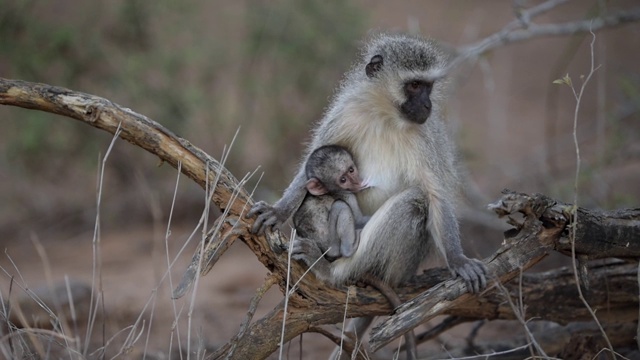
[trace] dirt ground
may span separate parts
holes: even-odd
[[[196,294],[189,292],[183,299],[171,300],[171,285],[178,282],[193,254],[188,250],[176,256],[193,229],[176,227],[172,229],[168,243],[171,262],[175,260],[167,277],[167,256],[163,234],[154,239],[154,228],[120,229],[102,229],[103,235],[94,247],[92,231],[86,231],[71,237],[33,235],[30,240],[8,244],[0,261],[3,272],[0,288],[5,303],[13,307],[12,315],[21,307],[30,324],[37,315],[40,324],[51,324],[51,319],[35,305],[34,296],[28,294],[23,288],[33,290],[47,303],[49,289],[59,286],[65,287],[65,279],[76,286],[92,284],[94,264],[101,264],[95,283],[102,291],[104,306],[100,305],[89,345],[88,358],[97,358],[101,353],[96,351],[104,347],[107,359],[117,354],[122,358],[174,359],[191,357],[198,358],[225,343],[235,335],[245,317],[251,298],[266,276],[266,271],[244,244],[238,243],[232,246],[208,275],[199,279]],[[70,347],[75,349],[78,343],[80,353],[87,342],[88,306],[91,294],[87,291],[74,296],[76,321],[67,315],[65,334],[71,338]],[[285,347],[285,358],[298,359],[302,345],[302,359],[326,359],[334,346],[322,336],[305,333],[303,340],[296,339]],[[458,327],[431,344],[420,347],[421,351],[436,351],[445,343],[449,346],[461,346],[470,329],[469,325]],[[254,319],[258,319],[283,299],[277,288],[272,288],[263,298]],[[68,357],[68,348],[64,346],[47,347],[49,333],[42,333],[37,342],[43,345],[45,358]],[[505,322],[498,322],[483,330],[482,338],[489,338],[507,330],[510,335],[519,327]],[[377,353],[380,358],[391,358],[397,343],[381,350]],[[127,337],[141,334],[132,344]],[[64,291],[60,301],[64,303],[68,293]],[[57,313],[53,303],[49,300],[49,306]],[[278,353],[269,358],[278,359]],[[131,345],[125,351],[124,344]]]
[[[171,300],[171,284],[177,284],[191,258],[193,246],[176,258],[177,253],[189,235],[189,229],[172,229],[169,241],[169,256],[174,263],[167,278],[167,259],[164,236],[153,239],[153,229],[140,228],[124,231],[103,229],[104,233],[97,248],[99,253],[100,276],[96,278],[96,284],[100,283],[104,300],[103,319],[98,319],[92,339],[92,350],[101,347],[103,324],[107,339],[120,330],[125,330],[115,337],[112,345],[107,345],[106,354],[115,355],[128,334],[127,327],[135,323],[139,316],[145,320],[145,335],[139,339],[129,357],[135,358],[144,353],[147,328],[151,330],[147,353],[161,358],[170,354],[178,355],[177,346],[187,346],[187,339],[191,337],[192,349],[201,346],[211,350],[234,335],[244,317],[254,290],[259,287],[267,272],[243,244],[236,244],[226,253],[209,276],[200,279],[196,296],[191,293],[176,301]],[[54,285],[64,282],[65,277],[90,285],[92,281],[94,244],[92,232],[86,232],[71,238],[46,238],[8,246],[0,264],[7,274],[1,284],[3,297],[14,302],[29,303],[30,297],[16,286],[9,292],[10,283],[6,276],[16,276],[15,283],[31,288],[47,288],[49,278]],[[258,316],[276,304],[282,296],[276,291],[270,291],[263,300]],[[85,328],[87,313],[79,315],[78,327]],[[36,247],[40,247],[46,258],[40,257]],[[195,298],[193,313],[189,315],[191,302]],[[191,334],[189,335],[189,317],[191,321]],[[88,303],[86,296],[81,302]],[[172,328],[174,321],[178,326]]]

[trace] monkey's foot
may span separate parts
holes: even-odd
[[[487,270],[485,265],[482,261],[475,259],[470,259],[463,255],[462,257],[455,259],[449,259],[449,266],[454,276],[460,276],[465,281],[469,291],[475,294],[486,288],[487,282],[486,278],[487,276]]]

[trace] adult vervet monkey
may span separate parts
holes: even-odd
[[[465,280],[470,291],[476,292],[486,286],[486,269],[482,262],[466,257],[462,251],[458,224],[454,209],[459,183],[455,160],[454,146],[445,127],[443,113],[445,90],[445,82],[440,78],[447,63],[447,57],[434,41],[403,35],[379,35],[366,45],[362,59],[347,75],[323,118],[314,130],[307,154],[323,145],[335,144],[345,147],[353,156],[358,164],[361,176],[369,180],[372,189],[357,194],[359,204],[365,215],[373,216],[362,230],[359,246],[352,257],[339,259],[331,263],[330,270],[334,284],[356,279],[368,272],[393,286],[409,280],[434,244],[452,272]],[[251,230],[262,233],[265,228],[285,222],[298,208],[306,195],[304,163],[281,199],[272,206],[264,202],[256,203],[247,216],[259,214]],[[303,244],[310,252],[297,256],[317,259],[321,253],[314,250],[312,244]]]
[[[401,35],[379,35],[366,45],[361,59],[347,75],[323,118],[313,131],[313,137],[306,154],[324,145],[336,144],[345,147],[353,156],[363,178],[367,179],[371,189],[357,194],[359,204],[364,214],[372,216],[362,230],[359,244],[353,256],[341,258],[331,263],[322,257],[317,268],[329,273],[322,276],[337,284],[360,279],[370,274],[393,286],[397,285],[409,279],[434,246],[453,274],[462,277],[470,291],[477,292],[486,286],[486,268],[482,262],[466,257],[462,251],[459,228],[454,209],[459,184],[454,147],[444,123],[445,82],[442,78],[448,58],[435,42],[417,37]],[[272,206],[264,202],[256,203],[246,217],[258,215],[251,230],[257,234],[269,227],[282,224],[295,213],[308,192],[305,186],[306,176],[303,163],[281,199]],[[309,239],[297,238],[293,246],[292,256],[309,264],[323,256],[319,247]],[[349,325],[360,338],[371,322],[371,318],[361,318]]]

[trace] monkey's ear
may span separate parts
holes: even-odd
[[[316,178],[312,178],[307,181],[306,186],[306,187],[309,192],[310,193],[315,196],[319,196],[327,194],[328,191],[324,185]]]
[[[383,57],[380,55],[374,55],[366,66],[365,69],[366,74],[369,78],[373,77],[376,73],[382,69],[383,63]]]

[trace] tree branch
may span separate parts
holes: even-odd
[[[511,213],[520,212],[525,215],[525,220],[514,237],[505,239],[506,244],[486,262],[488,273],[494,277],[494,282],[505,283],[513,279],[523,271],[539,262],[543,258],[553,249],[553,243],[560,235],[564,227],[565,218],[561,216],[553,217],[555,223],[547,228],[543,227],[543,223],[540,219],[545,211],[551,208],[556,202],[541,195],[530,197],[524,194],[507,193],[501,200],[491,205],[495,211],[501,213]],[[395,314],[371,330],[369,343],[376,350],[419,325],[442,313],[446,313],[450,310],[460,306],[474,297],[467,289],[463,282],[459,278],[449,280],[437,285],[398,308]],[[493,289],[495,285],[490,285],[485,293]]]
[[[505,191],[505,195],[489,207],[500,216],[509,216],[509,222],[516,227],[506,233],[505,244],[492,257],[485,261],[489,272],[497,283],[507,283],[524,271],[537,263],[554,249],[558,249],[565,254],[569,254],[566,249],[571,247],[569,239],[563,236],[567,229],[575,228],[571,224],[571,205],[555,201],[539,194],[530,196],[525,194]],[[373,329],[370,338],[370,344],[374,350],[387,344],[408,331],[438,315],[445,313],[458,316],[475,318],[477,317],[459,310],[473,304],[474,311],[482,311],[483,305],[478,299],[486,300],[496,295],[491,295],[492,285],[479,297],[466,293],[466,289],[459,279],[452,279],[431,288],[397,309],[395,314]],[[610,211],[611,219],[603,212],[579,208],[581,214],[580,221],[576,226],[576,247],[581,255],[593,258],[618,257],[640,258],[640,223],[636,220],[640,213],[637,209]],[[581,305],[572,301],[579,298],[575,295],[575,285],[568,280],[555,279],[552,294],[562,293],[568,296],[561,301],[573,303],[572,310],[576,313],[589,315]],[[574,321],[556,313],[549,319],[557,322]],[[519,212],[525,216],[524,223],[519,223],[510,216]],[[485,313],[486,319],[495,319],[496,306]],[[634,282],[625,281],[625,292],[637,286]],[[632,269],[616,270],[615,273],[633,274],[636,267]],[[537,316],[547,318],[545,314],[551,312],[546,306]],[[532,314],[531,307],[537,301],[527,301],[529,314]],[[560,290],[567,280],[572,288]],[[597,283],[602,280],[589,280],[591,284]],[[548,282],[552,274],[544,274]],[[534,278],[528,276],[524,279],[531,279],[535,282]],[[538,293],[543,290],[537,286]]]
[[[244,209],[252,204],[252,200],[236,179],[215,160],[191,144],[150,119],[102,98],[58,87],[0,78],[0,104],[18,106],[67,116],[112,133],[120,126],[122,138],[154,154],[174,167],[180,166],[182,172],[201,186],[215,184],[212,200],[215,205],[228,211],[228,217],[218,222],[217,232],[210,236],[203,253],[203,267],[191,268],[190,277],[208,271],[234,239],[240,238],[272,274],[270,282],[278,283],[284,294],[288,258],[279,246],[285,242],[278,231],[263,238],[248,233],[251,221],[243,218]],[[375,329],[370,340],[376,348],[438,314],[448,314],[469,319],[513,319],[512,311],[504,308],[502,295],[490,289],[480,296],[469,295],[462,279],[451,279],[447,269],[431,269],[397,291],[403,301],[416,298],[397,309],[397,313]],[[497,282],[507,282],[543,258],[553,249],[565,250],[564,233],[570,220],[570,205],[557,202],[541,195],[530,195],[508,192],[491,207],[501,216],[521,213],[526,216],[523,224],[509,218],[515,228],[507,233],[505,243],[486,263]],[[569,228],[576,230],[576,250],[588,257],[624,256],[640,256],[639,209],[604,213],[578,208],[580,223]],[[317,331],[319,325],[342,322],[347,297],[344,288],[334,288],[309,274],[299,282],[298,288],[290,297],[284,337],[285,342],[306,331]],[[626,264],[617,263],[601,268],[592,268],[594,307],[603,306],[599,314],[612,319],[637,316],[638,297],[624,295],[637,294],[636,267],[629,273]],[[524,276],[524,299],[529,299],[528,311],[543,317],[553,313],[553,320],[558,322],[588,319],[570,291],[560,291],[564,285],[576,288],[564,279],[564,273],[546,274],[537,283],[534,277]],[[279,347],[283,307],[279,305],[263,318],[243,328],[229,343],[218,350],[212,357],[233,359],[266,358]],[[347,317],[389,315],[392,311],[385,298],[371,288],[351,287]],[[560,297],[559,302],[570,305],[570,311],[552,313],[547,306],[533,299],[545,292]],[[297,262],[291,264],[291,278],[294,282],[301,278],[305,269]],[[550,286],[547,281],[557,276]],[[612,269],[619,276],[611,277]],[[605,291],[600,286],[610,286]],[[630,316],[628,308],[634,309]]]
[[[562,23],[548,24],[537,24],[529,22],[521,23],[522,29],[511,29],[512,26],[508,26],[499,32],[476,43],[463,47],[461,52],[473,54],[477,56],[498,47],[541,37],[560,36],[574,35],[580,33],[595,32],[604,28],[609,28],[622,25],[640,20],[640,7],[635,9],[621,11],[604,16],[590,19]],[[531,17],[539,15],[533,13]]]
[[[9,105],[48,112],[73,118],[113,134],[120,125],[122,130],[120,137],[144,149],[177,168],[178,162],[182,162],[182,172],[204,188],[207,181],[213,184],[216,174],[220,175],[213,201],[215,205],[223,209],[231,207],[234,213],[240,214],[243,206],[251,200],[247,192],[240,187],[238,199],[234,203],[226,204],[237,188],[238,182],[232,174],[211,157],[201,150],[156,122],[146,117],[103,98],[88,94],[48,85],[0,78],[0,104]],[[209,178],[206,177],[206,163],[209,167]]]
[[[456,67],[470,59],[475,59],[483,54],[499,47],[536,38],[555,36],[564,36],[590,32],[595,32],[599,30],[623,25],[640,20],[640,7],[629,10],[619,11],[605,16],[595,17],[591,19],[551,24],[534,24],[532,19],[568,1],[566,0],[550,0],[528,10],[522,11],[517,19],[508,24],[499,31],[477,42],[459,48],[456,56],[446,68],[437,77],[443,76],[449,73]]]

